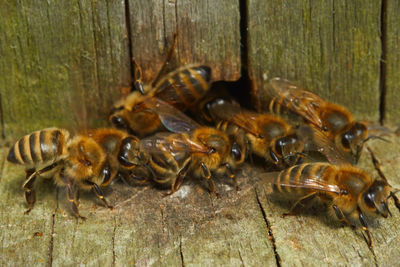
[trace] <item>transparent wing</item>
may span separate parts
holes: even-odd
[[[329,192],[340,194],[342,191],[338,185],[327,183],[326,181],[322,180],[320,176],[318,175],[311,176],[304,179],[289,179],[289,181],[278,181],[277,177],[279,176],[280,172],[270,172],[266,173],[259,174],[263,184],[264,183],[274,185],[278,185],[284,187],[310,189],[318,191]]]
[[[257,136],[261,134],[256,121],[259,114],[246,110],[240,107],[237,103],[229,101],[222,99],[218,99],[212,103],[209,107],[209,112],[215,119],[220,120],[231,122],[244,129],[244,130]]]
[[[351,164],[341,150],[339,150],[335,144],[326,136],[324,132],[315,127],[309,126],[303,126],[296,130],[298,134],[304,139],[305,145],[305,151],[316,151],[322,153],[326,157],[329,162],[333,164],[344,165]]]
[[[135,107],[135,112],[145,111],[143,110],[149,111],[158,115],[162,123],[166,129],[170,131],[175,133],[190,132],[202,126],[187,116],[182,112],[164,101],[154,97],[143,97],[142,101],[139,102]]]
[[[314,94],[306,90],[299,87],[293,83],[287,80],[277,77],[270,80],[268,88],[268,92],[272,97],[276,98],[277,102],[293,112],[297,113],[299,115],[309,122],[321,129],[324,129],[323,123],[319,115],[318,109],[324,104],[325,100]]]
[[[141,147],[146,151],[152,153],[180,153],[184,152],[191,153],[204,153],[208,154],[211,153],[211,150],[199,143],[195,142],[189,138],[186,134],[161,133],[160,133],[158,133],[150,137],[145,138],[140,141]]]

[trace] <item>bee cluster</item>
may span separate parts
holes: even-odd
[[[212,177],[218,175],[226,175],[233,179],[236,171],[249,157],[257,157],[276,172],[263,173],[263,179],[272,184],[275,191],[297,200],[291,210],[298,204],[312,198],[328,203],[330,212],[340,221],[353,227],[360,226],[367,236],[368,246],[373,246],[365,215],[388,217],[388,199],[392,198],[400,211],[400,202],[395,194],[398,190],[392,187],[384,177],[375,178],[359,168],[355,167],[366,141],[370,138],[366,124],[356,121],[350,112],[343,107],[329,102],[281,78],[272,78],[268,84],[268,112],[262,113],[243,108],[233,97],[221,90],[210,90],[211,68],[200,65],[188,65],[168,73],[167,67],[173,53],[173,46],[160,72],[151,84],[143,84],[141,68],[134,62],[135,74],[134,91],[113,106],[109,118],[114,127],[88,130],[84,133],[73,136],[66,130],[58,128],[47,128],[24,136],[11,147],[7,158],[9,162],[26,166],[26,180],[23,186],[28,207],[27,213],[32,209],[36,200],[34,184],[38,176],[53,177],[56,184],[64,188],[74,216],[85,219],[78,211],[78,189],[93,190],[106,207],[112,208],[105,199],[102,188],[109,185],[114,178],[121,176],[143,182],[149,181],[172,188],[168,194],[176,193],[186,176],[205,178],[211,192],[216,193]],[[317,153],[325,162],[310,161],[312,153]],[[197,121],[182,113],[189,110],[197,115]]]

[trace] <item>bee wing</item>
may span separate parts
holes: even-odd
[[[324,129],[323,123],[319,115],[318,109],[323,105],[325,101],[318,96],[310,92],[299,87],[293,83],[285,79],[277,77],[270,80],[269,84],[269,88],[268,92],[270,93],[272,97],[276,97],[279,103],[291,111],[296,113],[302,117],[309,122],[321,129]]]
[[[228,101],[222,99],[218,99],[212,103],[212,105],[208,108],[213,117],[217,117],[217,120],[222,120],[227,121],[233,123],[242,128],[246,131],[255,135],[261,134],[257,126],[256,121],[258,114],[248,111],[240,107],[237,103]]]
[[[190,132],[201,126],[196,122],[187,116],[182,112],[166,102],[155,97],[143,97],[143,101],[137,105],[136,109],[141,110],[140,105],[146,106],[142,109],[149,110],[158,115],[163,125],[167,130],[175,133]]]
[[[266,173],[262,173],[260,176],[262,183],[266,183],[271,185],[275,185],[281,187],[299,188],[317,190],[315,191],[331,192],[339,194],[342,192],[339,186],[334,184],[327,183],[326,181],[322,180],[319,174],[315,174],[304,179],[289,179],[289,181],[282,181],[282,179],[277,179],[281,172],[270,172]]]
[[[142,148],[146,151],[152,153],[166,153],[164,152],[173,153],[180,153],[184,152],[191,153],[211,153],[210,149],[200,144],[193,141],[185,135],[166,133],[158,133],[150,137],[145,138],[140,141]]]
[[[322,131],[315,127],[311,126],[303,126],[297,129],[298,135],[304,139],[305,145],[305,151],[317,151],[323,154],[327,158],[329,162],[333,164],[344,165],[351,164],[341,150],[340,151],[337,147]]]

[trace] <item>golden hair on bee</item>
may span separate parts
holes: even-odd
[[[234,169],[238,166],[236,151],[226,133],[214,128],[200,125],[172,106],[165,102],[159,99],[151,97],[146,97],[143,101],[144,103],[138,107],[158,115],[160,120],[164,127],[173,133],[159,133],[141,140],[141,161],[143,166],[147,166],[155,182],[167,185],[171,185],[171,194],[175,192],[179,187],[188,173],[192,173],[195,177],[202,177],[207,180],[211,191],[215,193],[215,187],[211,178],[213,173],[220,174],[228,173],[229,177],[234,178]]]
[[[300,203],[310,199],[315,199],[329,204],[329,212],[341,222],[352,227],[361,227],[367,236],[366,239],[370,248],[372,248],[372,237],[367,225],[366,215],[374,217],[380,216],[387,218],[390,213],[388,205],[388,199],[393,198],[396,206],[400,211],[400,203],[395,193],[400,191],[390,186],[386,180],[381,178],[375,179],[363,170],[349,165],[334,165],[327,163],[305,163],[307,164],[296,165],[289,168],[278,173],[267,173],[262,176],[263,181],[271,184],[274,191],[286,197],[298,199],[295,203],[288,214],[292,214],[293,211]]]
[[[267,91],[269,95],[269,103],[268,107],[271,112],[278,113],[285,111],[289,111],[301,117],[310,125],[321,130],[334,142],[336,146],[344,152],[349,161],[357,164],[364,144],[369,138],[367,124],[355,120],[353,115],[343,106],[329,102],[316,95],[302,88],[287,80],[280,78],[274,78],[270,80]]]
[[[29,213],[36,201],[35,183],[37,176],[53,177],[56,184],[65,188],[67,197],[73,213],[77,217],[84,219],[80,214],[78,208],[78,201],[77,190],[82,189],[87,190],[92,189],[108,208],[112,208],[108,203],[105,198],[101,188],[107,186],[114,178],[118,171],[124,172],[128,172],[136,166],[131,159],[138,144],[139,140],[135,137],[116,129],[97,129],[89,130],[84,134],[79,134],[71,137],[67,130],[56,128],[47,128],[27,135],[18,140],[10,149],[8,155],[7,160],[11,163],[22,165],[26,167],[26,180],[23,185],[26,201],[29,207],[26,213]]]
[[[175,33],[173,46],[169,50],[167,57],[158,74],[150,84],[143,84],[142,79],[142,69],[133,61],[135,68],[135,77],[134,86],[136,90],[125,98],[116,103],[110,113],[109,119],[114,126],[120,129],[125,129],[141,137],[143,137],[160,130],[163,129],[161,122],[154,113],[143,110],[139,111],[135,106],[143,103],[141,97],[144,95],[161,99],[180,110],[186,110],[202,98],[206,94],[210,87],[211,77],[211,68],[203,65],[186,65],[168,73],[166,71],[176,46],[176,35]]]

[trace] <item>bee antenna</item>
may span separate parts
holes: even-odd
[[[384,201],[382,201],[382,206],[383,204],[384,209],[386,209],[391,217],[392,217],[392,214],[386,202]]]
[[[389,198],[390,197],[392,197],[394,201],[395,205],[398,209],[400,212],[400,201],[399,199],[395,194],[400,191],[399,189],[395,189],[397,190],[390,192]]]
[[[380,177],[385,181],[387,182],[387,179],[382,171],[380,167],[380,163],[378,159],[376,157],[372,150],[367,146],[367,150],[369,151],[373,164]]]
[[[384,141],[390,143],[391,143],[391,141],[384,138],[380,136],[372,135],[371,136],[367,136],[369,137],[364,140],[363,139],[363,143],[365,143],[370,140],[373,139],[378,139],[382,141]]]

